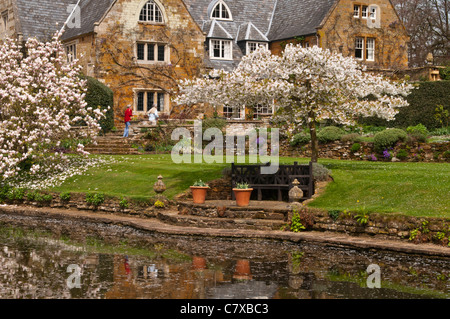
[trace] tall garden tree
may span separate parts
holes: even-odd
[[[104,114],[98,109],[90,109],[86,107],[85,96],[85,82],[79,75],[81,69],[75,65],[76,61],[68,64],[66,55],[57,34],[51,42],[43,43],[33,39],[29,39],[24,46],[18,44],[13,40],[7,39],[0,48],[0,181],[16,176],[18,172],[25,170],[32,173],[47,174],[64,169],[65,157],[62,153],[58,151],[62,141],[69,139],[85,139],[96,135],[100,128],[98,121]],[[70,128],[82,124],[84,129],[74,130]],[[79,152],[84,153],[83,147],[80,143],[77,148]]]
[[[322,120],[331,120],[340,124],[354,124],[356,116],[376,116],[392,121],[400,108],[408,104],[405,99],[411,88],[409,84],[389,81],[380,76],[369,74],[352,58],[332,53],[316,46],[308,48],[290,44],[286,47],[281,56],[273,55],[266,49],[260,48],[253,53],[243,58],[239,66],[232,72],[213,71],[209,76],[192,80],[185,80],[180,83],[180,94],[175,102],[182,104],[209,103],[214,106],[226,105],[237,108],[244,106],[267,105],[275,103],[278,108],[277,114],[290,124],[291,131],[303,124],[307,125],[311,133],[312,154],[311,161],[318,162],[318,142],[316,129]]]

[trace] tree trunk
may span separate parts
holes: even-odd
[[[316,127],[316,123],[314,118],[312,118],[311,122],[307,125],[309,125],[311,140],[311,162],[316,163],[317,163],[318,159],[318,153],[319,149],[317,135]]]

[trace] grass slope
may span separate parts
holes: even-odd
[[[310,206],[324,209],[355,210],[362,209],[384,213],[402,213],[418,216],[450,217],[450,163],[402,163],[380,162],[328,160],[324,159],[318,161],[331,170],[334,181],[328,185],[325,193],[310,204]],[[223,168],[231,164],[173,164],[169,153],[163,155],[115,156],[117,162],[101,168],[91,169],[84,175],[70,178],[62,185],[53,190],[61,192],[101,192],[107,195],[119,197],[140,198],[145,199],[154,195],[153,186],[160,174],[165,178],[163,180],[167,187],[167,191],[163,194],[170,198],[184,191],[197,180],[209,181],[221,177]],[[300,163],[308,163],[309,159],[301,158],[280,158],[280,163],[292,163],[296,160]]]

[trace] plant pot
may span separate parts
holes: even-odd
[[[235,271],[233,275],[233,278],[239,280],[251,280],[252,278],[251,269],[249,260],[241,259],[236,262],[236,266]]]
[[[190,187],[192,193],[193,201],[196,204],[202,204],[205,202],[207,191],[209,188],[210,187],[191,186]]]
[[[239,206],[244,207],[249,205],[251,194],[253,190],[252,188],[245,189],[241,189],[233,188],[233,190],[235,197],[237,206]]]

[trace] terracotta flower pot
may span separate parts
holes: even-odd
[[[252,278],[250,263],[250,262],[251,261],[242,259],[237,261],[236,264],[235,273],[234,271],[233,277],[234,279],[243,280],[251,280]]]
[[[193,202],[197,204],[202,204],[205,202],[207,191],[209,188],[210,187],[191,186],[190,187],[193,198]]]
[[[235,197],[237,206],[239,206],[244,207],[249,205],[251,194],[253,190],[252,188],[245,189],[241,189],[233,188],[233,190]]]

